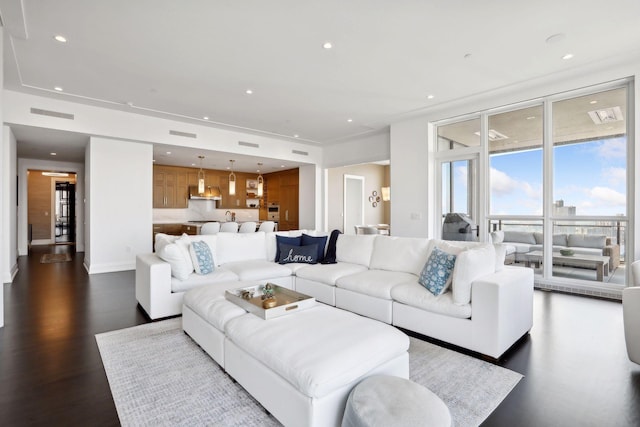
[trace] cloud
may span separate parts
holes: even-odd
[[[496,196],[504,196],[512,194],[520,194],[524,193],[529,198],[539,199],[541,196],[540,190],[533,187],[527,182],[517,180],[511,177],[507,174],[495,168],[491,168],[490,173],[491,193]]]
[[[626,206],[626,196],[623,194],[612,189],[605,187],[594,187],[587,191],[589,196],[593,200],[606,204],[608,206]]]
[[[455,169],[456,182],[460,183],[465,189],[467,187],[468,177],[468,168],[465,166],[459,166],[455,167]]]
[[[602,176],[610,185],[615,186],[624,185],[626,182],[626,168],[613,167],[607,168],[602,170]]]
[[[617,138],[613,138],[604,140],[599,144],[597,144],[596,151],[597,155],[602,159],[606,161],[606,160],[614,158],[620,159],[626,157],[626,138],[622,137]]]

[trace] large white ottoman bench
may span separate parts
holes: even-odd
[[[381,374],[409,378],[408,337],[392,326],[342,310],[320,304],[282,317],[266,320],[243,310],[212,292],[212,302],[203,303],[208,290],[200,288],[184,294],[183,328],[201,347],[202,323],[208,323],[216,339],[205,336],[206,345],[215,348],[209,354],[222,352],[222,356],[212,357],[240,384],[277,419],[286,426],[337,426],[341,423],[348,396],[353,387],[367,376]]]

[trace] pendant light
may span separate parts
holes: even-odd
[[[229,195],[233,195],[232,196],[236,194],[236,177],[233,171],[233,165],[235,161],[236,160],[230,160],[231,165],[230,170],[231,168],[231,172],[229,176]]]
[[[202,163],[204,158],[205,157],[201,155],[199,156],[198,156],[200,160],[200,169],[198,172],[198,192],[201,196],[204,193],[205,189],[205,175],[202,167]]]
[[[263,197],[264,181],[264,180],[261,174],[260,169],[257,170],[259,171],[257,171],[259,174],[257,178],[257,194],[258,198],[259,198]],[[264,164],[259,162],[260,163],[257,163],[259,168]]]

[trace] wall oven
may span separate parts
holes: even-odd
[[[267,206],[267,214],[268,220],[275,221],[279,221],[279,214],[280,210],[279,205],[272,204]]]

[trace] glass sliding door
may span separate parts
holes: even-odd
[[[563,260],[556,256],[553,262],[553,277],[578,277],[584,280],[624,284],[624,273],[618,270],[625,257],[625,244],[627,232],[627,87],[614,89],[557,101],[552,104],[553,120],[553,203],[551,216],[554,220],[553,236],[566,236],[566,251],[571,251],[573,259]],[[593,273],[603,261],[609,274]],[[558,244],[554,252],[561,251]]]

